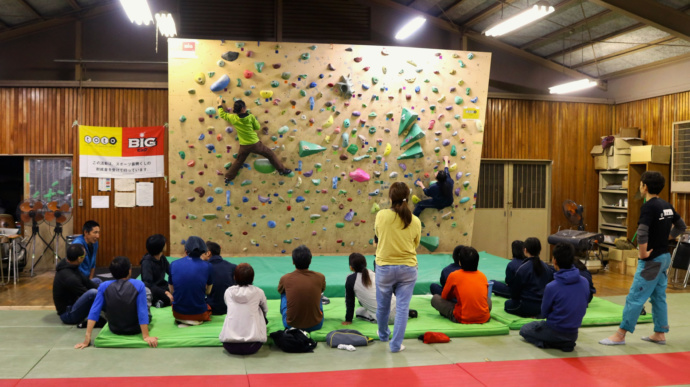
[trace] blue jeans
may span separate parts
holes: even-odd
[[[81,323],[87,318],[98,291],[95,289],[90,289],[81,296],[77,300],[73,305],[67,307],[67,311],[59,316],[63,323],[72,325]]]
[[[378,327],[378,332],[380,340],[384,342],[388,340],[391,333],[388,324],[392,294],[396,295],[396,313],[393,334],[389,344],[391,352],[396,352],[400,351],[406,328],[408,318],[410,302],[413,294],[418,272],[417,267],[413,267],[402,265],[392,265],[378,266],[377,264],[375,270],[377,309],[376,315]]]
[[[103,282],[100,278],[94,277],[94,278],[90,280],[98,287]]]
[[[654,332],[664,333],[669,331],[667,311],[666,295],[667,279],[667,270],[670,264],[670,253],[665,253],[654,258],[648,261],[639,260],[638,265],[629,294],[626,298],[626,302],[623,313],[623,319],[620,325],[620,328],[633,333],[640,314],[645,302],[649,299],[652,304],[652,311],[654,326]]]
[[[292,328],[287,322],[287,303],[286,294],[282,292],[281,297],[281,301],[280,310],[282,317],[283,324],[285,328]],[[324,321],[325,317],[322,317],[322,320],[317,324],[311,327],[303,329],[304,328],[299,328],[305,331],[310,332],[321,329]],[[319,305],[323,316],[323,304],[320,301]]]

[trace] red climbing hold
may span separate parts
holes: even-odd
[[[204,117],[200,117],[198,118],[199,122],[204,122],[205,120],[205,118]]]
[[[367,222],[364,220],[360,220],[360,222],[364,224],[365,223]]]
[[[189,167],[193,167],[195,166],[195,162],[196,161],[192,160],[188,162],[187,165]]]
[[[362,57],[357,57],[353,59],[355,60],[354,61],[358,63],[362,61]]]
[[[198,171],[198,173],[200,176],[204,175],[204,171]]]
[[[343,240],[342,239],[338,239],[336,242],[339,244],[343,242]]]
[[[174,215],[171,215],[171,219],[175,220],[176,219],[176,215],[172,214]]]
[[[368,66],[363,68],[364,71],[367,71],[371,68]]]
[[[348,198],[347,200],[348,202],[352,202],[353,199],[352,198]]]
[[[291,206],[287,206],[287,211],[291,211]]]
[[[242,233],[243,235],[247,235],[249,233],[247,231],[243,231]]]
[[[253,72],[249,70],[245,70],[244,72],[244,76],[247,80],[248,79],[252,78],[254,74]]]

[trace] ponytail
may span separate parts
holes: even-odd
[[[389,196],[392,203],[391,208],[400,218],[404,225],[403,229],[407,228],[411,222],[412,218],[412,213],[409,208],[408,201],[410,191],[406,184],[401,182],[396,182],[391,185],[389,192]]]
[[[530,237],[525,240],[524,245],[525,250],[531,255],[530,259],[532,260],[533,270],[535,275],[539,276],[543,275],[544,271],[544,266],[539,258],[539,255],[541,251],[541,244],[538,238]]]
[[[355,273],[361,273],[363,286],[367,288],[371,287],[372,283],[371,279],[369,275],[369,271],[366,267],[367,264],[366,259],[362,254],[358,253],[352,253],[349,257],[349,265],[351,266]]]

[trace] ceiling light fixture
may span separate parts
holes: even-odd
[[[131,22],[140,25],[142,24],[147,25],[153,21],[153,18],[148,4],[146,0],[120,0],[121,3],[128,17],[130,18]]]
[[[402,40],[406,39],[415,32],[425,23],[426,19],[423,17],[416,17],[410,21],[399,30],[396,34],[395,39]]]
[[[555,8],[545,1],[539,1],[530,8],[490,28],[483,33],[487,36],[501,36],[525,26],[554,12]]]
[[[176,28],[174,18],[173,20],[172,14],[166,11],[161,11],[155,14],[156,26],[161,35],[169,38],[177,36]]]
[[[551,94],[564,94],[582,90],[594,87],[598,85],[598,83],[589,79],[583,79],[577,81],[566,83],[549,88]]]

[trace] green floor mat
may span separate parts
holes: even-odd
[[[622,320],[623,306],[594,296],[588,307],[582,323],[582,327],[591,326],[599,326],[618,325]],[[506,325],[512,330],[518,330],[524,325],[533,321],[538,321],[538,319],[526,318],[521,317],[505,312],[504,307],[506,299],[501,297],[493,296],[492,299],[493,306],[492,313],[492,318]],[[652,315],[650,313],[639,317],[638,323],[648,323],[652,322]]]
[[[277,286],[281,276],[294,270],[291,257],[285,256],[283,257],[244,257],[238,258],[226,257],[225,259],[235,264],[246,262],[253,266],[255,274],[254,285],[263,289],[268,299],[279,299],[280,295],[277,291]],[[326,278],[326,286],[325,297],[345,297],[345,286],[346,277],[350,274],[347,256],[313,256],[310,269],[324,274]],[[420,254],[418,258],[418,277],[413,294],[420,295],[428,294],[430,284],[439,282],[440,273],[444,267],[452,263],[452,257],[448,254]],[[479,269],[490,279],[504,280],[505,275],[505,269],[509,261],[503,258],[492,255],[481,251],[480,256]],[[374,256],[366,256],[368,267],[373,270]],[[167,257],[170,262],[179,258]]]
[[[221,346],[218,336],[222,328],[225,316],[213,316],[211,321],[198,326],[192,326],[180,328],[175,324],[171,308],[152,309],[153,323],[150,329],[150,335],[158,338],[158,346],[163,348],[188,347]],[[442,332],[451,337],[458,337],[504,335],[509,333],[508,327],[500,322],[492,320],[484,324],[460,324],[454,323],[439,315],[430,305],[430,296],[414,296],[411,302],[411,308],[418,310],[418,318],[408,320],[405,338],[415,338],[428,331]],[[312,338],[317,341],[324,341],[328,332],[338,329],[355,329],[372,338],[377,338],[377,325],[372,323],[355,319],[351,325],[345,326],[341,324],[345,317],[345,303],[344,298],[332,298],[330,303],[324,306],[325,320],[322,329],[311,333]],[[95,346],[102,348],[143,348],[148,347],[140,335],[122,336],[113,334],[106,325],[95,339]],[[280,300],[268,300],[268,316],[269,324],[267,329],[269,333],[283,328],[280,312]]]

